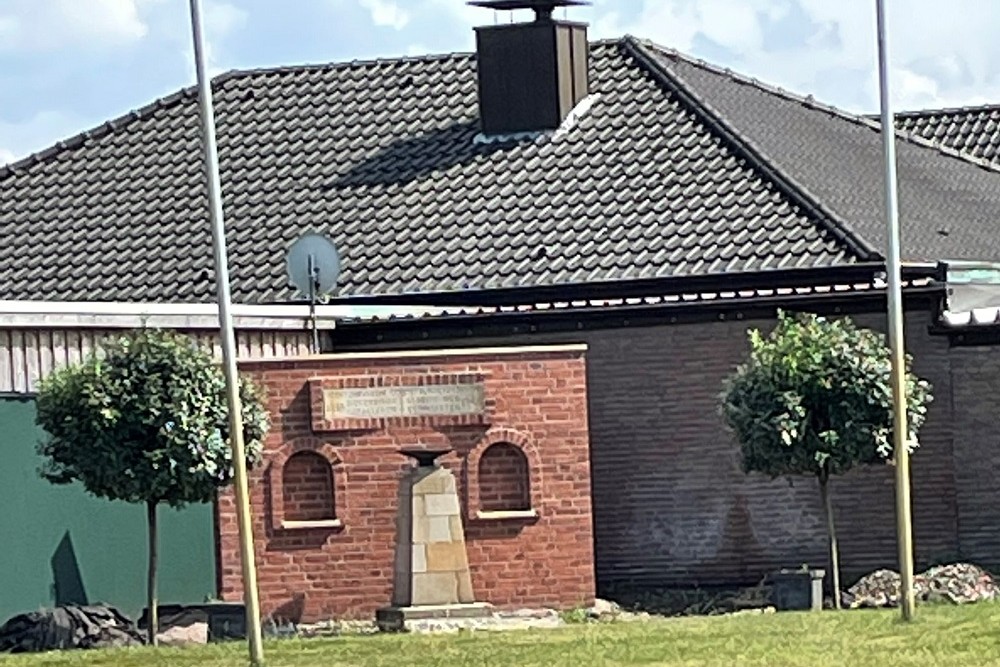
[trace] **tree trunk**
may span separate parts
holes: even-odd
[[[157,536],[157,505],[156,501],[149,501],[147,505],[148,539],[148,564],[147,597],[148,644],[156,646],[158,629],[157,572],[158,541]]]
[[[818,476],[821,496],[826,517],[830,554],[830,562],[833,581],[834,609],[841,609],[841,595],[839,561],[839,554],[834,517],[833,508],[828,486],[829,474],[825,471]]]

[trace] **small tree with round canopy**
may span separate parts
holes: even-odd
[[[835,602],[839,609],[841,596],[837,537],[829,489],[830,476],[843,474],[855,467],[893,461],[892,424],[891,355],[883,335],[857,326],[848,318],[829,319],[811,314],[790,315],[779,311],[777,325],[767,337],[758,330],[749,331],[750,357],[724,383],[721,412],[740,445],[741,465],[745,473],[758,472],[769,476],[810,475],[817,479],[827,525]],[[928,404],[932,399],[930,384],[910,372],[911,358],[907,354],[905,376],[908,422],[907,451],[917,448],[916,435],[925,420]]]
[[[37,398],[37,422],[50,436],[38,446],[43,459],[41,475],[53,484],[67,484],[78,480],[89,493],[101,498],[144,504],[147,510],[149,549],[147,592],[149,642],[155,644],[158,624],[156,586],[157,554],[157,508],[162,503],[178,509],[188,504],[211,502],[218,490],[232,482],[233,473],[224,375],[212,356],[187,335],[153,329],[144,329],[109,340],[82,362],[59,369],[42,381]],[[239,386],[247,463],[251,467],[259,463],[262,442],[270,423],[259,389],[243,378]]]

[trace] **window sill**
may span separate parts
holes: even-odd
[[[506,520],[529,519],[537,518],[538,514],[536,510],[533,509],[529,510],[499,511],[477,511],[476,518],[480,520]]]
[[[342,521],[338,519],[332,519],[330,520],[302,521],[283,521],[281,524],[281,530],[297,530],[320,529],[339,529],[343,527]]]

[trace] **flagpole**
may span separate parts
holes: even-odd
[[[899,228],[894,116],[891,106],[888,78],[888,51],[884,0],[876,0],[880,100],[885,166],[885,182],[888,247],[886,271],[888,279],[888,316],[892,366],[891,377],[893,408],[893,438],[895,466],[898,558],[901,578],[901,595],[900,606],[904,620],[911,621],[915,613],[913,550],[910,487],[910,472],[906,402],[904,329],[903,322],[900,259],[900,232]]]
[[[221,339],[229,418],[230,439],[234,467],[235,487],[247,634],[251,665],[257,667],[263,664],[263,648],[250,507],[238,376],[235,356],[236,348],[232,317],[228,265],[212,96],[211,83],[206,74],[200,0],[190,0],[190,5],[195,61],[199,93],[205,168],[208,185]]]

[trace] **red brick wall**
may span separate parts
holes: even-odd
[[[400,476],[411,463],[397,449],[417,445],[455,448],[438,461],[455,471],[465,514],[467,543],[476,598],[503,607],[539,606],[570,607],[591,602],[595,593],[586,392],[586,367],[582,347],[500,353],[470,351],[460,356],[335,356],[292,361],[242,363],[240,371],[266,385],[273,424],[267,442],[264,464],[252,472],[251,486],[262,611],[306,622],[333,617],[368,617],[391,600],[397,493]],[[421,424],[419,420],[346,430],[314,431],[314,378],[370,378],[405,384],[414,378],[444,374],[481,374],[490,412],[484,423]],[[491,444],[514,443],[527,460],[533,518],[480,518],[478,512],[488,510],[496,489],[487,488],[480,498],[480,476],[493,470]],[[315,488],[297,497],[280,471],[296,451],[316,452],[332,472],[336,523],[314,528],[282,527],[308,506],[314,512]],[[225,599],[241,599],[242,592],[233,496],[227,491],[218,502],[222,591]],[[499,493],[506,497],[522,492],[517,488]],[[298,475],[300,482],[319,477]]]
[[[286,462],[283,477],[283,503],[284,517],[292,521],[311,521],[335,519],[335,501],[331,467],[324,457],[313,452],[303,451],[295,454]]]
[[[739,468],[737,446],[717,412],[722,380],[748,355],[747,329],[773,327],[773,320],[729,320],[704,323],[603,329],[563,334],[537,334],[474,341],[477,345],[523,344],[527,341],[587,343],[595,554],[599,593],[608,594],[619,585],[672,586],[755,583],[770,570],[809,563],[821,566],[827,562],[825,522],[815,481],[805,478],[770,480],[759,475],[746,476]],[[929,335],[930,314],[925,310],[907,313],[907,350],[915,356],[915,370],[933,383],[935,396],[912,463],[914,538],[918,567],[957,556],[961,542],[980,558],[1000,553],[1000,542],[992,528],[1000,495],[993,457],[982,458],[981,452],[997,450],[994,425],[1000,426],[1000,410],[982,405],[1000,393],[995,368],[1000,368],[1000,350],[989,365],[978,367],[974,357],[965,364],[978,380],[956,395],[955,414],[952,407],[952,352],[945,337]],[[893,469],[882,467],[856,470],[831,482],[846,582],[875,568],[897,566]],[[885,331],[884,314],[863,314],[852,317],[858,324]],[[952,425],[964,421],[964,438],[954,442],[962,457],[954,461]],[[966,486],[956,494],[956,474]],[[970,422],[970,411],[980,417]]]
[[[530,509],[530,490],[529,471],[526,457],[515,447],[506,443],[497,443],[488,448],[483,454],[479,463],[480,506],[483,511],[514,511]]]

